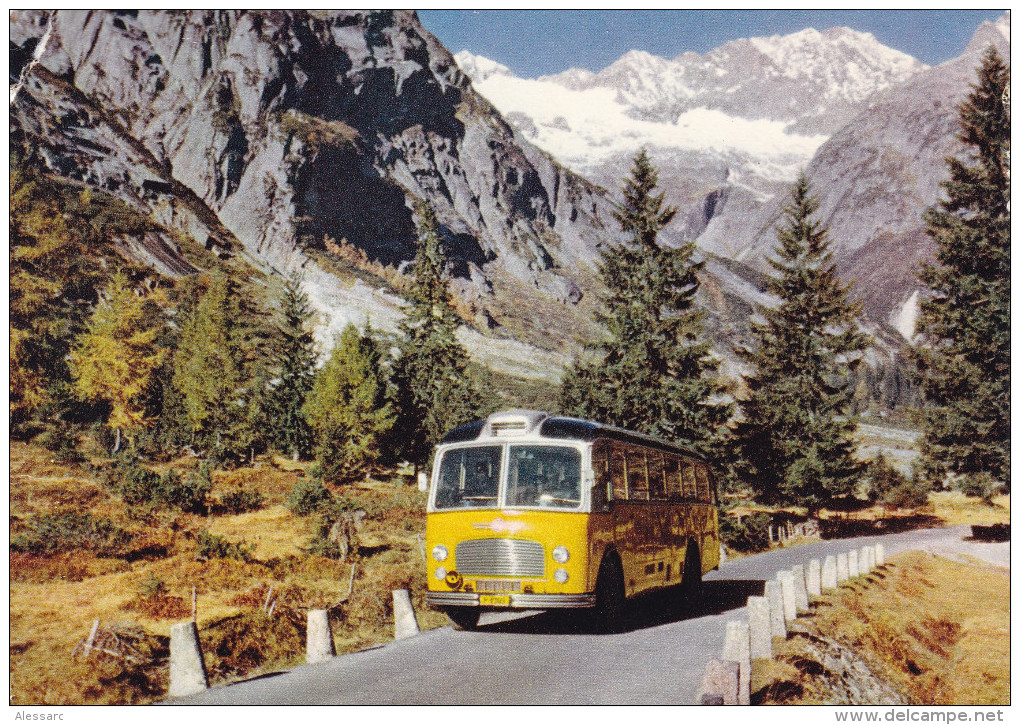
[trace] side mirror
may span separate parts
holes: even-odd
[[[417,475],[417,484],[419,491],[424,492],[428,491],[429,485],[429,477],[427,473],[420,470]]]

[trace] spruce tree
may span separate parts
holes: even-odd
[[[598,319],[607,332],[607,339],[588,348],[591,360],[577,363],[566,374],[561,391],[561,408],[568,413],[706,448],[729,416],[729,406],[716,402],[723,390],[713,376],[717,370],[702,333],[702,313],[694,307],[703,262],[694,261],[695,244],[691,241],[674,249],[660,244],[657,235],[673,218],[677,210],[663,205],[664,194],[655,194],[659,176],[643,149],[634,159],[632,171],[623,188],[624,206],[614,215],[629,239],[608,249],[600,260],[600,275],[609,292]]]
[[[969,149],[963,158],[947,158],[950,180],[942,184],[946,197],[926,213],[927,233],[935,241],[938,264],[923,266],[922,279],[932,289],[932,298],[923,304],[918,328],[923,337],[916,355],[926,406],[922,411],[924,430],[922,452],[927,472],[939,480],[946,472],[966,478],[990,478],[1009,486],[1010,440],[1010,185],[1009,178],[1010,116],[1002,95],[1009,87],[1010,71],[994,48],[987,50],[978,72],[978,83],[959,108],[960,129],[958,137]]]
[[[379,458],[380,442],[393,423],[390,406],[386,402],[386,383],[382,370],[382,354],[370,331],[363,335],[350,323],[341,333],[326,364],[318,371],[304,407],[304,413],[314,433],[316,459],[324,479],[338,481],[350,481],[359,478],[368,466]]]
[[[114,453],[119,449],[121,432],[126,431],[129,439],[133,442],[133,431],[146,424],[145,398],[153,373],[160,365],[166,351],[155,344],[159,326],[154,324],[152,301],[136,294],[125,274],[117,272],[96,307],[83,334],[79,336],[70,357],[70,366],[76,389],[84,400],[107,402],[111,408],[106,424],[117,432]]]
[[[779,299],[776,308],[759,310],[765,321],[751,323],[757,347],[744,355],[755,371],[746,378],[750,397],[741,403],[744,420],[735,428],[736,472],[765,502],[806,506],[813,513],[836,497],[851,495],[862,470],[853,457],[855,421],[850,411],[854,391],[851,374],[860,361],[868,340],[854,325],[860,307],[849,302],[848,289],[839,282],[831,258],[826,228],[812,218],[818,204],[810,194],[807,179],[802,175],[792,190],[790,203],[785,207],[774,258],[769,261],[775,272],[768,282],[768,290]]]
[[[312,313],[308,297],[301,289],[301,278],[295,274],[286,279],[281,300],[281,318],[276,328],[277,335],[273,356],[277,371],[277,379],[272,388],[272,402],[273,418],[271,425],[275,447],[295,456],[307,455],[312,449],[312,434],[303,412],[304,406],[315,376],[315,342],[309,329]]]
[[[448,430],[471,419],[480,403],[480,397],[467,373],[468,355],[455,336],[458,324],[445,274],[445,260],[438,222],[433,211],[423,202],[417,205],[419,239],[410,294],[412,300],[405,319],[400,326],[402,337],[391,377],[392,389],[391,395],[395,420],[391,438],[394,452],[417,465],[425,464],[430,455],[431,449]]]

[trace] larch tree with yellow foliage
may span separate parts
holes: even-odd
[[[167,351],[156,344],[158,329],[153,323],[154,317],[151,313],[152,295],[140,296],[125,274],[119,272],[114,275],[95,308],[86,329],[78,338],[70,356],[70,365],[76,391],[85,400],[108,403],[111,409],[106,424],[117,433],[113,453],[119,450],[123,432],[134,446],[133,432],[146,424],[145,395],[154,372],[162,362]]]

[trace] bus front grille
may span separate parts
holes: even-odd
[[[542,545],[536,542],[510,539],[493,538],[463,541],[456,546],[455,552],[457,571],[464,576],[487,576],[528,578],[545,576],[545,557]]]

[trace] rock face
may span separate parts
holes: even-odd
[[[131,254],[171,275],[194,271],[180,251],[181,236],[220,254],[243,254],[264,270],[285,271],[308,264],[308,253],[324,254],[324,238],[345,239],[380,262],[397,266],[413,258],[416,235],[412,203],[420,198],[432,205],[444,229],[453,272],[463,293],[483,301],[499,273],[568,307],[582,297],[581,278],[601,244],[616,237],[604,194],[519,137],[474,89],[448,53],[419,23],[414,12],[194,11],[13,11],[11,15],[11,78],[24,80],[11,104],[12,138],[28,157],[64,179],[110,193],[159,220],[167,232],[127,245]]]

